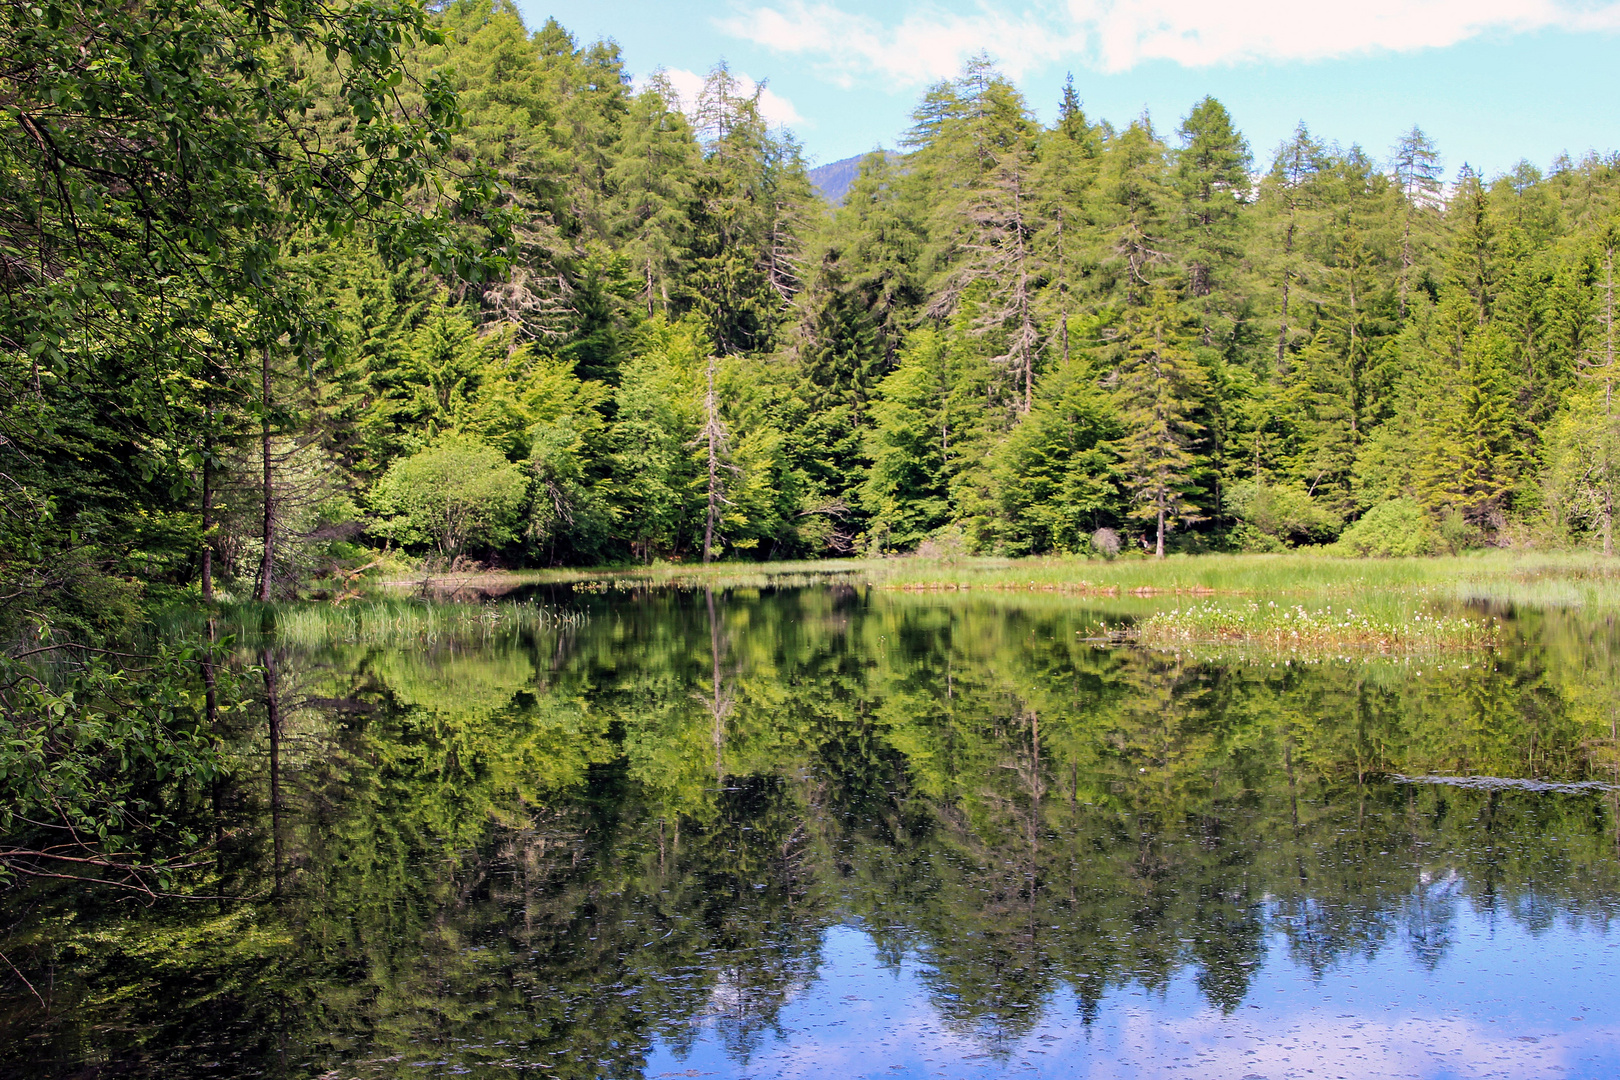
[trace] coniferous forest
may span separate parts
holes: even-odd
[[[1078,81],[1056,102],[1029,102],[985,59],[925,93],[897,154],[872,153],[838,207],[817,197],[799,146],[722,65],[692,102],[656,74],[635,85],[611,43],[581,43],[553,21],[531,30],[508,2],[461,0],[424,10],[409,0],[338,10],[294,0],[222,6],[163,0],[120,8],[59,0],[9,8],[0,29],[6,121],[0,125],[0,566],[8,607],[90,634],[165,590],[275,599],[341,583],[381,559],[538,566],[955,550],[998,554],[1085,553],[1117,542],[1154,553],[1328,545],[1357,554],[1425,553],[1487,545],[1610,549],[1620,427],[1613,398],[1620,157],[1567,158],[1493,177],[1454,163],[1416,126],[1393,147],[1343,147],[1303,124],[1283,146],[1251,147],[1218,100],[1190,101],[1182,118],[1088,116]]]

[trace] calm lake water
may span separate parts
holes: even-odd
[[[239,747],[252,763],[221,797],[240,824],[220,848],[221,898],[146,906],[46,888],[1,899],[7,961],[28,974],[44,1003],[8,979],[0,1005],[0,1075],[7,1077],[836,1077],[1612,1077],[1620,1075],[1620,884],[1616,738],[1620,627],[1563,613],[1511,613],[1494,652],[1402,658],[1148,651],[1089,640],[1121,614],[1061,598],[921,595],[835,587],[538,596],[575,614],[566,625],[490,626],[425,640],[244,648],[243,660],[273,665],[283,718],[273,746],[261,716],[244,716]]]

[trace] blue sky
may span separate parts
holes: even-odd
[[[996,58],[1043,120],[1051,120],[1066,72],[1071,72],[1089,115],[1122,124],[1148,110],[1161,130],[1172,131],[1194,101],[1211,93],[1228,106],[1262,164],[1301,119],[1323,140],[1359,144],[1381,161],[1399,135],[1417,123],[1436,140],[1451,174],[1465,162],[1493,175],[1526,158],[1543,169],[1559,154],[1620,150],[1620,0],[1360,0],[1311,8],[1294,0],[1037,0],[1033,2],[766,0],[761,3],[655,3],[648,0],[516,0],[531,27],[553,16],[583,42],[605,37],[618,41],[631,72],[639,78],[664,67],[679,89],[724,58],[735,73],[768,83],[767,109],[796,132],[816,164],[895,144],[924,88],[982,48]]]

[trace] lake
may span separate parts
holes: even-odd
[[[1507,611],[1494,648],[1409,655],[1203,647],[1145,650],[1098,631],[1132,617],[1127,603],[1008,594],[922,595],[840,583],[792,588],[535,589],[436,630],[321,614],[331,632],[236,643],[241,661],[270,671],[280,719],[273,733],[260,710],[240,716],[233,743],[245,764],[216,797],[235,826],[219,838],[207,898],[144,904],[47,885],[5,896],[6,957],[35,989],[7,981],[0,1023],[0,1075],[7,1077],[900,1077],[1611,1077],[1620,1074],[1620,755],[1620,629],[1611,618],[1559,611]]]

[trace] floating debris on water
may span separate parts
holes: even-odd
[[[1576,793],[1592,791],[1620,791],[1620,785],[1598,781],[1560,782],[1489,776],[1408,776],[1393,774],[1389,777],[1392,782],[1403,784],[1422,784],[1448,786],[1478,790],[1517,790],[1553,793]]]

